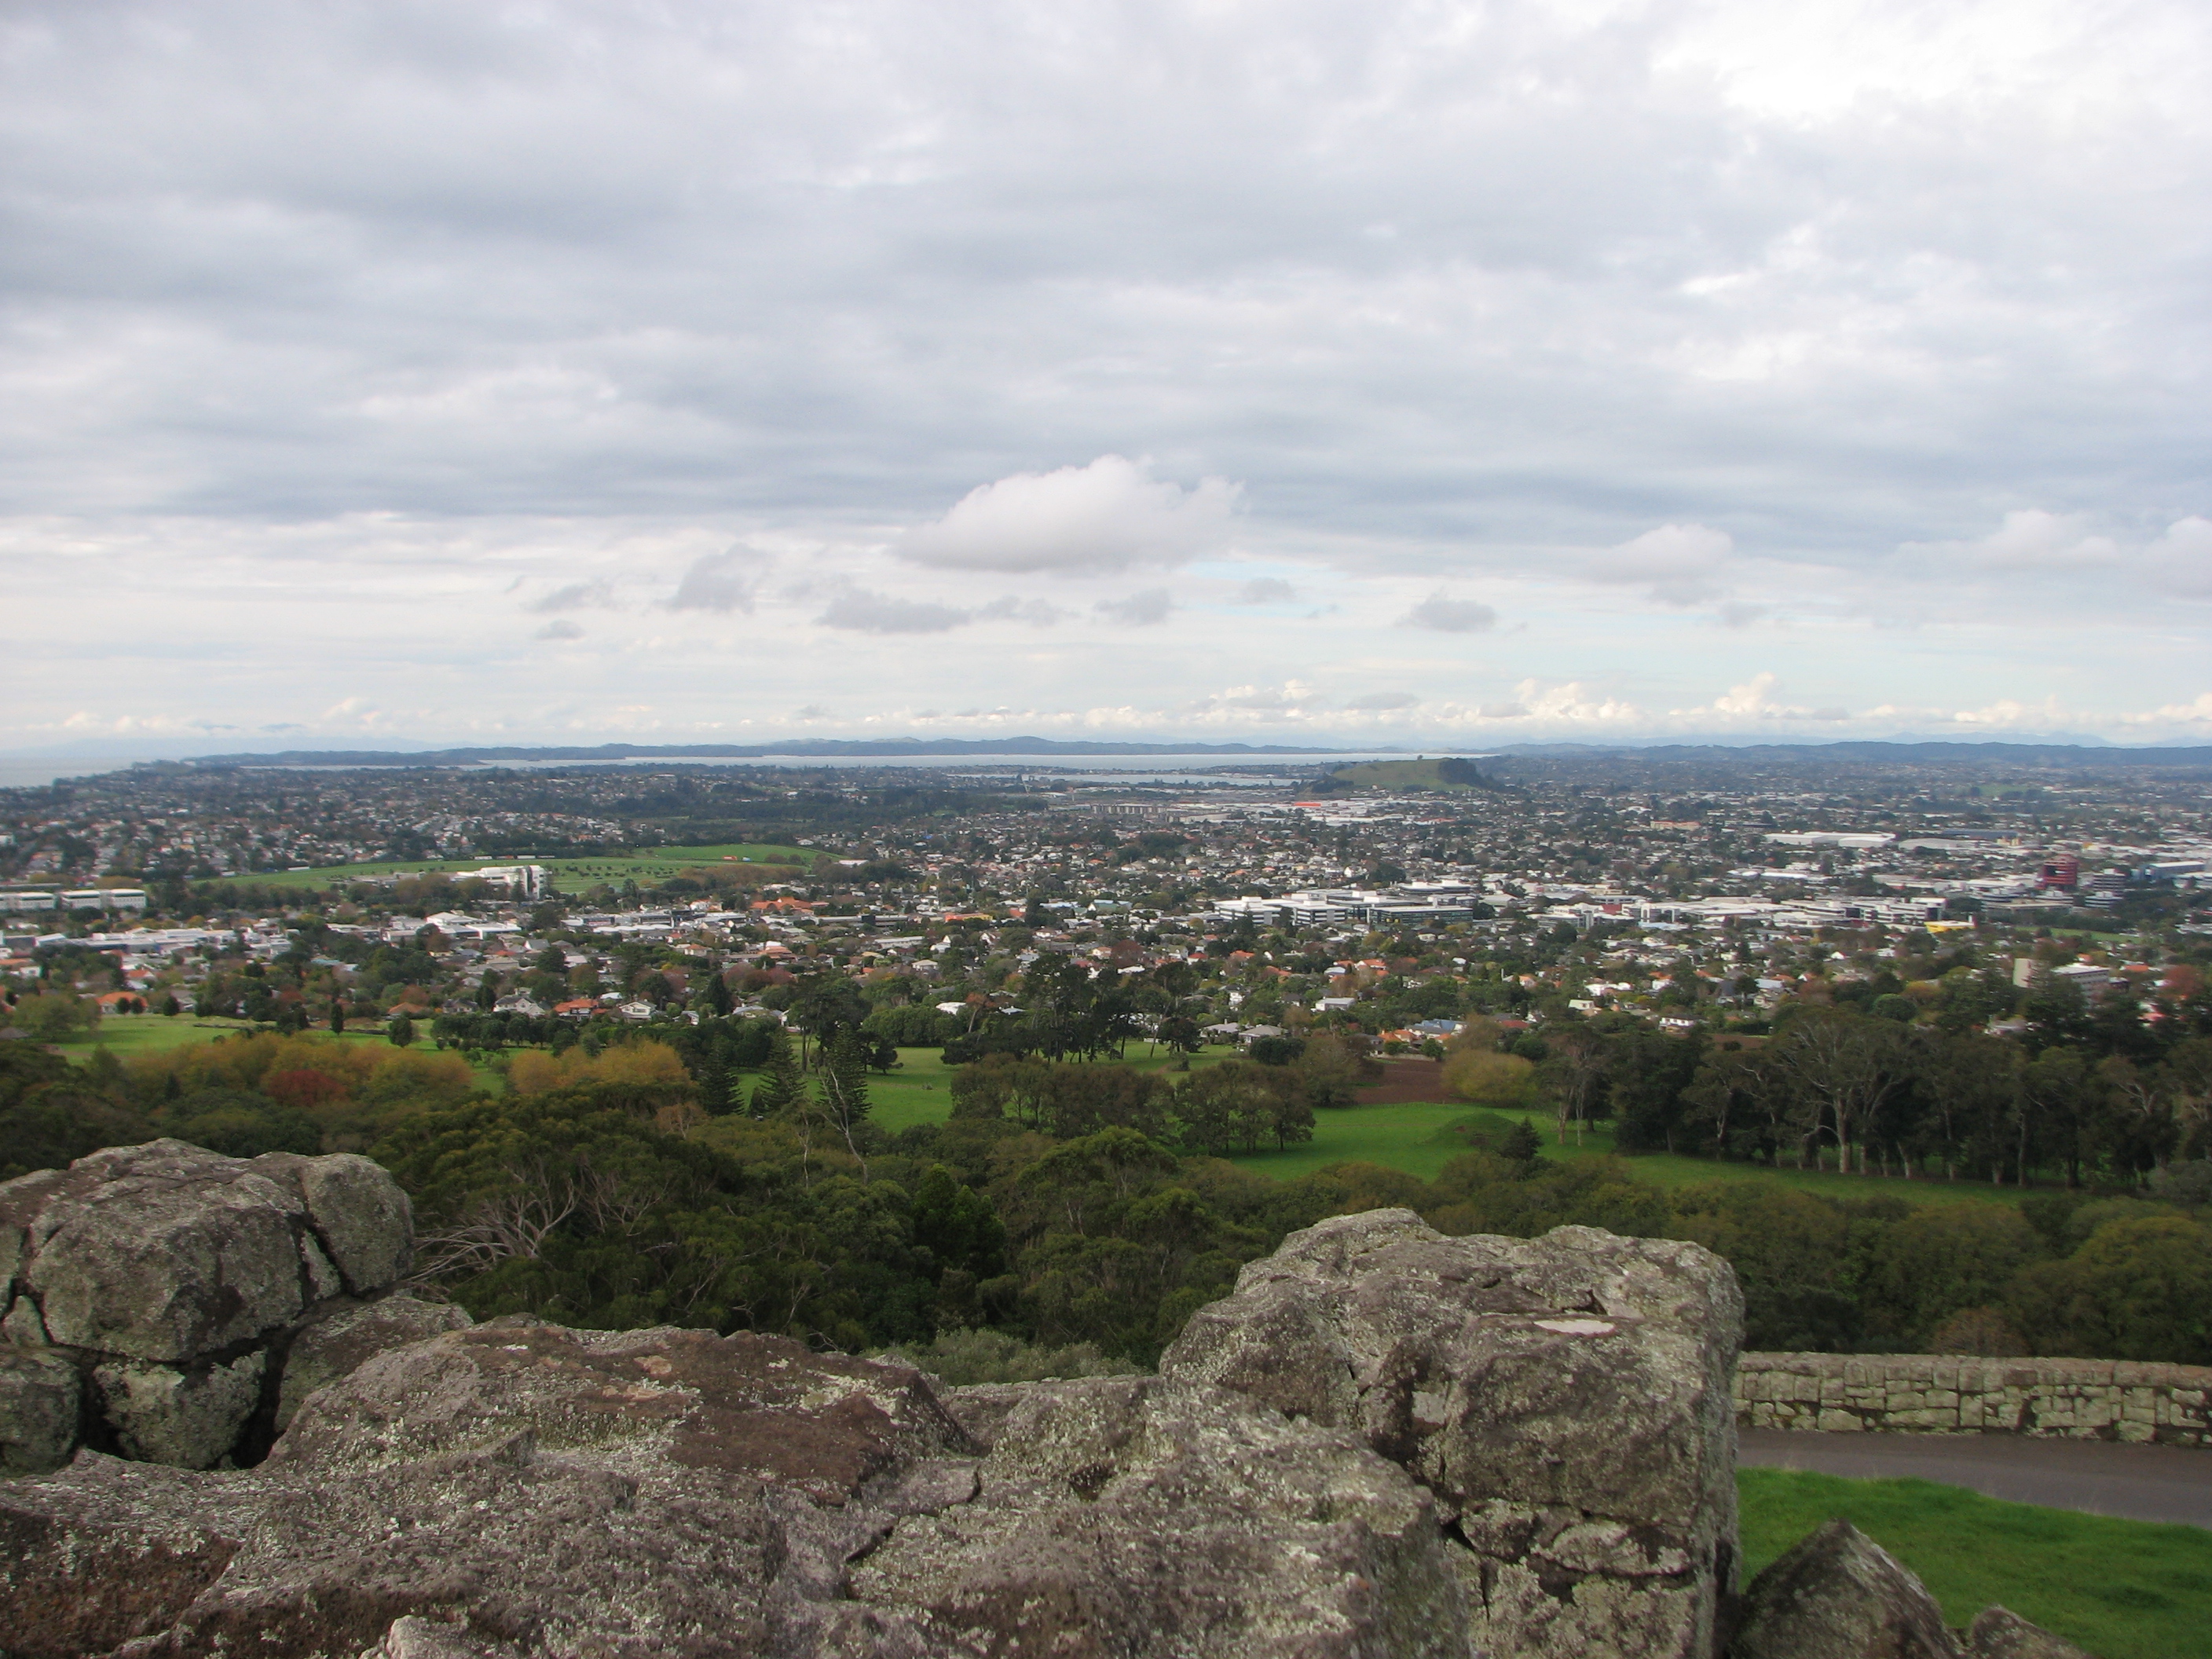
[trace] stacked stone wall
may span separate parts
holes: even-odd
[[[1806,1431],[2007,1434],[2212,1447],[2212,1368],[2161,1364],[2066,1358],[1988,1358],[1964,1356],[1796,1353],[1744,1353],[1735,1375],[1734,1395],[1739,1426]]]

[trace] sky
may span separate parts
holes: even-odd
[[[2180,0],[1794,5],[1690,0],[878,2],[9,0],[0,36],[0,750],[107,747],[169,754],[288,747],[1025,734],[1374,746],[2074,734],[2126,744],[2212,741],[2212,8]]]

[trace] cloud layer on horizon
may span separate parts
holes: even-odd
[[[1364,735],[2080,730],[2137,742],[2212,735],[2212,318],[2199,223],[2212,180],[2212,14],[2180,3],[1817,2],[1783,15],[1745,0],[1240,4],[750,7],[646,11],[603,0],[500,8],[113,0],[0,16],[0,554],[16,677],[0,745],[217,728],[447,737],[665,732],[1305,729]]]

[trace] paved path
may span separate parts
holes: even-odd
[[[2140,1520],[2181,1522],[2212,1528],[2212,1449],[2037,1438],[2016,1436],[1800,1431],[1745,1429],[1739,1433],[1740,1464],[1799,1469],[1857,1478],[1912,1477],[1965,1487],[1999,1498]]]

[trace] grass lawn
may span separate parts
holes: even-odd
[[[1464,1146],[1441,1133],[1447,1125],[1479,1109],[1467,1103],[1410,1103],[1362,1105],[1317,1113],[1315,1139],[1301,1146],[1236,1157],[1233,1161],[1262,1173],[1289,1180],[1340,1162],[1366,1161],[1431,1180]],[[2018,1191],[1970,1183],[1784,1170],[1666,1154],[1635,1154],[1626,1160],[1638,1177],[1667,1189],[1715,1180],[1777,1182],[1832,1198],[1892,1195],[1916,1203],[1979,1202],[2016,1203]],[[1559,1158],[1605,1155],[1614,1151],[1613,1133],[1604,1128],[1586,1129],[1578,1146],[1571,1135],[1565,1146],[1557,1143],[1555,1120],[1545,1114],[1499,1112],[1499,1116],[1524,1118],[1544,1136],[1546,1156]]]
[[[1292,1148],[1236,1156],[1232,1161],[1260,1173],[1287,1181],[1342,1162],[1370,1162],[1431,1180],[1465,1146],[1442,1133],[1448,1125],[1480,1109],[1465,1103],[1397,1102],[1319,1112],[1313,1141]],[[1712,1180],[1778,1182],[1833,1198],[1894,1195],[1916,1203],[1978,1202],[2016,1203],[2017,1191],[1970,1183],[1779,1170],[1663,1154],[1641,1154],[1626,1160],[1637,1176],[1668,1189]],[[918,1123],[942,1121],[951,1114],[951,1073],[935,1048],[902,1048],[902,1066],[888,1076],[872,1074],[869,1085],[873,1120],[891,1133]],[[1602,1156],[1613,1151],[1613,1133],[1602,1128],[1586,1131],[1580,1144],[1556,1145],[1554,1121],[1546,1114],[1498,1114],[1524,1117],[1544,1135],[1547,1157]],[[1133,1043],[1127,1063],[1143,1070],[1164,1070],[1174,1061],[1165,1050],[1149,1059]],[[1235,1049],[1216,1047],[1193,1056],[1193,1066],[1202,1067],[1235,1054]]]
[[[183,1015],[173,1018],[160,1016],[125,1016],[104,1018],[96,1035],[89,1040],[79,1039],[55,1046],[72,1063],[87,1064],[102,1047],[123,1060],[208,1042],[237,1032],[250,1032],[258,1028],[246,1021],[205,1019]],[[493,1066],[471,1062],[478,1086],[495,1095],[507,1092],[506,1075]],[[337,1041],[349,1043],[388,1043],[388,1038],[380,1025],[339,1033]],[[328,1031],[316,1030],[310,1035],[328,1041]]]
[[[699,866],[720,866],[726,863],[788,863],[809,866],[823,850],[773,844],[746,843],[696,848],[660,848],[586,859],[519,860],[495,854],[466,860],[367,863],[298,871],[243,873],[222,879],[277,889],[310,890],[340,885],[356,879],[396,875],[462,874],[490,865],[522,861],[539,863],[571,889],[621,880],[659,881]]]
[[[253,1029],[246,1021],[201,1019],[187,1013],[172,1017],[155,1015],[112,1016],[102,1019],[94,1037],[76,1039],[56,1046],[65,1057],[77,1063],[88,1062],[98,1048],[104,1048],[121,1060],[205,1042],[236,1031]]]
[[[872,1120],[892,1133],[918,1124],[944,1121],[951,1114],[950,1080],[955,1068],[945,1066],[939,1049],[933,1048],[901,1048],[901,1067],[887,1075],[871,1073],[868,1082]],[[1175,1054],[1164,1048],[1148,1058],[1142,1045],[1132,1043],[1124,1063],[1139,1071],[1164,1071],[1175,1062]],[[1191,1058],[1194,1067],[1200,1068],[1231,1056],[1235,1050],[1224,1048],[1204,1050]]]
[[[1844,1516],[1915,1571],[1942,1605],[1948,1623],[1963,1627],[1985,1606],[1996,1602],[2106,1659],[2180,1659],[2212,1655],[2212,1531],[2185,1525],[2147,1523],[2000,1501],[1963,1489],[1911,1479],[1853,1480],[1813,1473],[1759,1468],[1739,1470],[1745,1579],[1832,1516]]]

